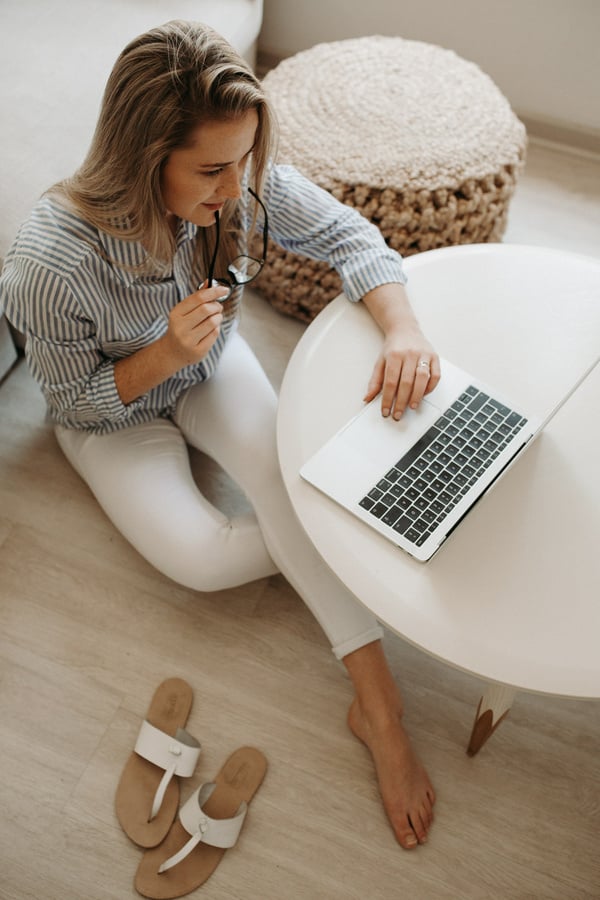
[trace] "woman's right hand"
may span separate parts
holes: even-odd
[[[161,339],[164,349],[179,369],[197,362],[205,357],[219,336],[223,315],[222,304],[217,300],[227,292],[222,286],[209,287],[203,286],[176,305],[170,312],[167,332]]]
[[[115,384],[121,400],[125,404],[132,402],[188,365],[198,362],[205,357],[219,336],[223,316],[222,307],[217,298],[223,296],[226,289],[219,287],[207,288],[203,285],[200,289],[187,297],[170,311],[167,332],[157,340],[115,363],[114,370]]]

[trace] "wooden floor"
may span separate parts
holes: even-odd
[[[351,693],[348,680],[301,601],[280,576],[220,594],[196,595],[156,573],[117,533],[58,450],[37,390],[21,362],[0,388],[0,899],[5,900],[123,900],[137,896],[131,883],[140,854],[120,830],[113,811],[114,790],[155,686],[167,676],[182,676],[194,687],[195,701],[188,727],[204,745],[193,786],[212,777],[231,750],[246,743],[260,747],[270,760],[267,777],[253,804],[237,849],[228,852],[209,884],[191,896],[222,900],[486,900],[598,900],[600,896],[600,703],[520,694],[510,715],[477,757],[468,759],[465,751],[481,686],[476,678],[454,670],[389,635],[389,658],[405,693],[408,725],[438,791],[437,818],[428,845],[408,854],[397,847],[381,810],[369,756],[344,725]],[[513,204],[506,239],[600,254],[600,162],[534,144]],[[251,293],[242,326],[277,385],[302,326],[280,316]],[[214,468],[202,476],[226,508],[240,500]]]

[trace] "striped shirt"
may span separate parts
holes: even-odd
[[[41,199],[19,232],[5,262],[0,282],[0,308],[17,329],[25,335],[25,352],[32,375],[41,388],[53,420],[68,427],[104,433],[172,414],[178,398],[187,388],[212,376],[234,322],[224,322],[219,338],[201,362],[188,366],[128,405],[122,404],[114,380],[114,363],[160,338],[167,331],[169,310],[197,289],[198,280],[193,278],[193,263],[197,226],[180,220],[171,272],[153,276],[131,272],[148,258],[142,245],[100,232],[50,197]],[[355,302],[374,287],[387,283],[406,283],[400,256],[387,247],[378,229],[356,211],[338,202],[327,192],[314,185],[289,166],[271,166],[265,181],[263,200],[268,211],[270,237],[287,250],[327,262],[340,273],[347,298]],[[249,223],[252,205],[242,208],[243,223]]]

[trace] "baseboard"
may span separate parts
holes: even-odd
[[[591,156],[600,158],[600,131],[593,129],[586,129],[564,124],[554,120],[541,119],[525,114],[521,114],[517,112],[518,116],[525,126],[529,135],[533,138]]]

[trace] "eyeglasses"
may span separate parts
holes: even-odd
[[[266,208],[260,198],[252,189],[248,188],[250,194],[260,206],[264,215],[263,246],[262,259],[257,259],[247,255],[238,255],[227,267],[227,276],[219,277],[215,280],[213,276],[219,247],[220,231],[219,212],[215,212],[216,232],[216,240],[212,258],[208,269],[207,283],[210,287],[216,284],[229,289],[227,295],[221,296],[218,301],[223,302],[229,298],[235,289],[251,282],[260,274],[266,260],[268,239],[268,216]]]

